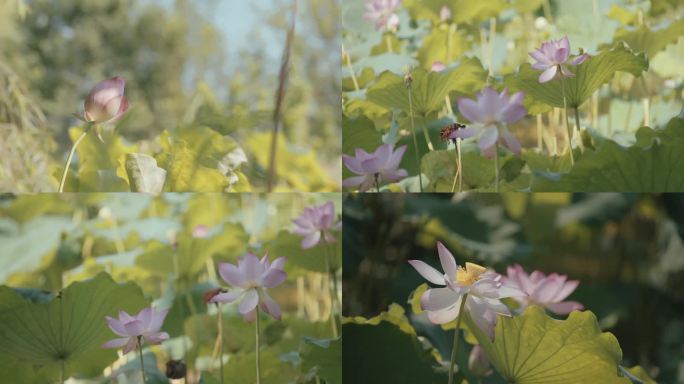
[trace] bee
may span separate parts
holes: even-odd
[[[440,137],[442,141],[454,140],[455,143],[455,139],[451,139],[449,136],[454,132],[460,129],[465,129],[466,125],[458,123],[454,123],[443,127],[440,131]]]
[[[174,379],[178,379],[186,377],[186,363],[181,360],[169,360],[166,364],[166,374],[167,378]]]

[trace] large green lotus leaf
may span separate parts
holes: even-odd
[[[247,354],[234,354],[226,364],[225,362],[223,380],[218,380],[219,374],[216,369],[213,373],[204,372],[200,382],[204,384],[256,384],[255,356],[254,352]],[[275,350],[269,349],[265,349],[261,351],[261,361],[260,384],[272,384],[295,383],[299,375],[297,369],[291,364],[282,360]]]
[[[187,207],[183,219],[183,225],[188,228],[193,228],[198,225],[203,225],[209,227],[213,227],[222,223],[230,216],[240,209],[239,200],[232,198],[232,195],[224,194],[193,194],[187,203]]]
[[[364,384],[389,383],[400,384],[442,384],[447,381],[446,372],[439,372],[436,368],[439,364],[437,352],[431,348],[426,348],[423,343],[419,340],[415,331],[404,314],[404,309],[396,304],[392,304],[387,311],[375,317],[368,319],[361,317],[343,318],[343,342],[342,365],[345,382]]]
[[[423,68],[430,70],[434,62],[439,61],[443,63],[450,63],[456,58],[461,56],[471,48],[466,36],[465,30],[459,30],[449,27],[449,25],[442,24],[432,29],[429,35],[425,37],[418,51],[418,57]]]
[[[595,151],[586,151],[576,162],[570,173],[546,175],[542,174],[533,181],[532,188],[535,192],[553,191],[596,192],[684,192],[684,174],[675,171],[684,165],[684,138],[669,136],[658,137],[656,132],[643,127],[639,132],[640,141],[636,145],[625,148],[612,141],[608,140]],[[677,119],[681,125],[683,120]],[[667,135],[667,131],[662,135]]]
[[[65,192],[94,192],[98,191],[117,192],[124,192],[129,191],[124,161],[126,153],[137,151],[137,146],[123,144],[123,139],[113,130],[103,132],[103,141],[99,140],[94,131],[89,132],[77,148],[77,160],[73,160],[78,165],[78,178],[72,177],[68,178],[65,187]],[[69,130],[69,135],[72,141],[76,140],[83,131],[83,127],[74,127]],[[61,166],[58,174],[61,176]]]
[[[486,73],[478,59],[474,58],[465,58],[457,68],[438,72],[432,72],[419,67],[411,72],[413,80],[411,88],[411,93],[414,115],[425,115],[430,112],[440,110],[444,104],[446,96],[451,92],[458,92],[464,94],[471,94],[483,87],[486,77]],[[386,71],[381,74],[376,82],[367,90],[367,100],[390,109],[397,108],[409,113],[409,93],[403,77],[394,73]]]
[[[376,130],[373,122],[364,116],[360,116],[353,119],[343,118],[343,153],[354,156],[356,148],[360,148],[368,152],[374,152],[382,143],[382,134]],[[343,173],[343,178],[356,176],[344,166]]]
[[[13,221],[6,219],[0,219],[0,243],[2,247],[0,251],[0,282],[4,282],[14,274],[30,274],[51,264],[62,241],[63,234],[68,233],[75,229],[76,225],[68,216],[40,216],[18,225]]]
[[[105,273],[100,273],[92,279],[72,284],[62,291],[61,296],[53,295],[41,295],[39,302],[34,302],[9,287],[4,286],[0,287],[0,355],[9,355],[23,363],[58,371],[61,362],[64,362],[66,377],[79,375],[89,377],[97,375],[108,365],[116,359],[116,352],[111,349],[104,349],[100,346],[110,339],[117,337],[108,327],[105,319],[105,315],[116,316],[120,309],[134,314],[149,304],[138,287],[133,283],[117,284]]]
[[[545,314],[544,309],[531,305],[522,315],[512,317],[498,316],[493,342],[468,316],[464,317],[465,322],[474,334],[498,373],[508,382],[525,384],[530,383],[585,383],[589,382],[604,383],[631,383],[628,379],[618,374],[618,369],[622,354],[618,341],[611,333],[602,333],[594,314],[589,311],[573,311],[566,320],[556,320]]]
[[[183,233],[178,236],[178,247],[175,251],[170,244],[154,240],[150,241],[145,247],[144,251],[136,260],[136,264],[154,273],[164,276],[171,274],[190,277],[207,267],[205,262],[214,255],[224,259],[234,260],[245,252],[248,236],[241,224],[225,223],[221,233],[205,238],[193,238],[190,233]]]
[[[0,212],[3,216],[13,219],[20,223],[26,222],[39,216],[50,214],[70,214],[74,211],[71,205],[64,202],[70,197],[75,195],[47,194],[41,194],[39,198],[32,194],[24,194],[13,196],[13,199],[7,204],[0,206]]]
[[[190,191],[203,192],[221,192],[230,187],[229,181],[222,173],[215,169],[205,167],[198,164],[197,159],[197,154],[186,147],[185,143],[177,143],[173,148],[172,152],[161,155],[170,157],[168,162],[160,158],[160,163],[167,167],[167,181],[165,185],[165,190],[169,192],[186,192]]]
[[[126,155],[126,169],[130,183],[131,191],[155,194],[161,193],[166,177],[166,171],[157,166],[157,161],[149,155],[136,153],[130,153]]]
[[[563,82],[564,84],[568,107],[578,107],[585,101],[602,85],[611,80],[617,71],[626,72],[639,76],[650,67],[646,55],[642,53],[636,54],[622,44],[617,44],[611,49],[605,50],[595,56],[591,57],[583,63],[577,66],[567,66],[576,76],[569,78],[558,78],[543,84],[539,84],[539,77],[543,71],[533,69],[529,63],[521,64],[518,74],[506,79],[506,84],[511,86],[511,89],[520,90],[526,93],[525,105],[529,106],[535,102],[541,102],[554,107],[564,107],[563,100]]]
[[[326,273],[326,266],[325,262],[326,254],[330,263],[329,267],[333,271],[337,271],[341,266],[342,261],[341,242],[341,231],[335,232],[336,243],[326,245],[320,244],[312,248],[306,249],[302,249],[301,245],[302,237],[298,235],[285,231],[281,231],[274,240],[267,244],[265,248],[272,258],[283,256],[287,258],[285,266],[286,272],[292,277],[312,271]]]
[[[315,376],[321,378],[328,384],[342,384],[342,339],[322,340],[313,339],[305,337],[300,348],[301,365],[302,373],[315,372]]]
[[[613,38],[614,42],[624,41],[635,52],[644,52],[649,58],[653,58],[656,54],[665,49],[667,45],[676,43],[680,36],[684,35],[684,19],[674,22],[665,28],[657,30],[652,30],[645,26],[640,26],[635,29],[620,28],[616,32]]]
[[[414,19],[427,19],[436,23],[440,21],[440,11],[443,6],[447,6],[451,12],[453,21],[457,23],[470,23],[476,25],[480,22],[496,16],[509,6],[505,0],[472,1],[470,0],[406,0],[405,5]]]
[[[353,119],[344,118],[343,131],[343,153],[354,156],[356,148],[359,148],[369,152],[376,150],[382,143],[382,134],[376,130],[372,121],[364,116],[361,116]]]

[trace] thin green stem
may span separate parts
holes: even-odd
[[[376,190],[379,194],[380,190],[379,183],[379,174],[377,173],[375,174],[374,175],[374,180],[376,188]]]
[[[218,332],[218,336],[220,344],[219,361],[220,359],[220,380],[221,384],[225,383],[224,382],[224,374],[223,359],[224,351],[223,332],[222,317],[222,313],[221,304],[217,302]]]
[[[456,186],[457,180],[459,185],[458,192],[462,192],[462,166],[461,147],[461,143],[462,139],[459,138],[455,139],[456,155],[456,171],[452,185],[451,192],[453,194],[456,190]]]
[[[498,143],[496,143],[494,149],[494,157],[495,177],[495,192],[499,194],[499,158],[498,147]]]
[[[393,53],[393,47],[391,39],[391,36],[388,32],[385,36],[385,39],[388,53]]]
[[[565,121],[566,129],[568,136],[568,146],[570,153],[571,162],[571,166],[574,166],[574,155],[572,147],[573,132],[570,126],[568,117],[567,102],[566,94],[565,89],[565,82],[562,76],[561,79],[561,86],[562,90],[563,100],[565,115]]]
[[[256,384],[260,384],[260,337],[259,333],[260,323],[260,318],[259,320],[260,315],[259,306],[256,306],[256,317],[255,332],[256,354]]]
[[[337,294],[330,289],[332,288],[329,284],[328,289],[329,293],[331,302],[330,317],[331,321],[331,325],[333,332],[333,337],[336,338],[338,337],[338,332],[335,313],[335,301],[336,303],[335,296]],[[326,245],[324,245],[324,256],[326,272],[330,278],[331,274],[332,276],[332,271],[330,269],[330,265],[329,254],[328,249]],[[320,236],[323,237],[323,232]],[[376,184],[377,182],[377,176],[376,178]]]
[[[575,107],[574,109],[576,128],[576,130],[579,135],[579,139],[580,147],[582,150],[584,147],[582,140],[581,129],[580,120],[580,116],[579,112],[578,107]]]
[[[450,366],[449,369],[449,379],[448,383],[453,384],[454,380],[454,371],[456,363],[456,358],[459,345],[459,331],[465,305],[467,298],[467,294],[464,294],[462,298],[458,316],[457,317],[457,322],[456,327],[454,331],[454,335]]]
[[[425,119],[424,116],[421,120],[422,124],[421,125],[422,131],[429,150],[430,152],[434,151],[434,146],[430,139],[426,124],[425,123]]]
[[[278,86],[276,91],[275,104],[272,117],[273,127],[269,155],[269,163],[266,184],[266,188],[267,192],[272,192],[276,183],[277,171],[276,167],[277,163],[276,159],[277,155],[279,130],[282,123],[282,111],[289,78],[290,66],[290,62],[295,32],[297,11],[297,0],[294,0],[292,4],[292,20],[286,36],[286,41],[281,60],[280,69],[278,79]]]
[[[351,59],[348,53],[343,46],[342,48],[345,53],[345,55],[344,55],[346,59],[345,61],[349,71],[356,91],[360,91],[360,87],[357,79],[354,72],[352,65]]]
[[[63,331],[63,290],[60,289],[58,296],[59,302],[59,316],[60,326],[59,330],[60,346],[61,348],[64,344]],[[64,384],[65,379],[65,362],[64,357],[60,357],[60,384]],[[60,287],[62,284],[60,278]]]
[[[409,111],[413,140],[414,143],[415,161],[418,173],[419,181],[419,188],[421,193],[423,192],[422,173],[420,165],[419,151],[418,146],[417,138],[415,130],[415,126],[413,112],[412,99],[412,95],[411,84],[408,87]]]
[[[144,366],[143,356],[142,349],[142,345],[141,340],[142,336],[138,336],[137,342],[138,346],[139,358],[140,362],[141,372],[143,383],[147,382],[146,381],[146,376]]]
[[[63,192],[68,172],[71,163],[76,150],[78,146],[85,138],[90,130],[94,125],[91,123],[87,123],[82,133],[77,139],[72,146],[69,154],[67,158],[62,177],[59,185],[58,192],[61,193]]]

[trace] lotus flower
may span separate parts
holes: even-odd
[[[462,98],[458,100],[458,108],[462,115],[471,122],[479,125],[483,129],[478,142],[481,152],[489,158],[493,157],[497,142],[515,154],[520,154],[521,144],[507,128],[506,124],[514,123],[526,116],[526,110],[522,103],[524,96],[523,92],[518,92],[509,97],[507,88],[500,93],[488,86],[478,95],[476,100]]]
[[[84,120],[88,122],[100,124],[116,121],[128,110],[128,99],[124,96],[125,82],[121,77],[114,77],[103,81],[96,85],[90,92],[85,102],[84,111]]]
[[[399,18],[395,11],[401,6],[401,0],[365,0],[365,12],[363,16],[365,20],[373,22],[375,24],[376,30],[381,30],[385,29],[390,30],[396,30],[399,24]]]
[[[431,67],[431,71],[434,72],[440,72],[447,68],[446,67],[444,63],[440,61],[434,61]]]
[[[586,54],[579,55],[570,61],[570,43],[566,35],[562,39],[556,40],[552,40],[542,43],[541,47],[528,54],[537,61],[532,66],[532,68],[543,71],[539,78],[539,83],[544,83],[553,79],[558,75],[565,77],[572,77],[576,76],[565,67],[569,64],[575,66],[581,64],[590,57]]]
[[[440,18],[441,21],[445,21],[449,20],[452,16],[452,15],[451,11],[449,7],[445,5],[443,5],[440,10],[439,14]]]
[[[378,183],[380,180],[395,181],[405,177],[409,174],[403,169],[397,169],[407,148],[405,144],[394,151],[393,146],[389,144],[383,144],[370,154],[361,149],[357,149],[354,157],[347,155],[343,155],[343,161],[348,169],[359,176],[348,178],[343,181],[343,186],[348,187],[358,187],[359,191],[364,192],[371,188],[378,177]]]
[[[126,354],[136,348],[138,344],[138,340],[144,340],[151,344],[158,344],[169,338],[168,332],[160,332],[161,327],[168,312],[168,309],[157,312],[152,308],[148,307],[140,311],[137,315],[133,316],[124,311],[120,311],[118,319],[106,316],[106,320],[111,330],[121,337],[109,341],[102,345],[103,348],[114,348],[118,349],[123,347],[123,353]]]
[[[192,232],[192,237],[195,238],[205,238],[209,236],[209,232],[210,232],[209,228],[205,225],[200,224],[193,227]]]
[[[516,265],[507,268],[507,277],[504,277],[504,283],[508,286],[522,291],[524,295],[513,298],[521,304],[519,311],[523,311],[528,305],[537,305],[545,308],[552,312],[560,315],[583,309],[583,305],[575,301],[562,301],[570,295],[577,287],[579,283],[577,280],[567,280],[567,275],[560,275],[553,273],[547,276],[543,273],[539,271],[534,271],[529,275],[524,271],[520,265]]]
[[[267,293],[267,289],[276,287],[286,280],[286,274],[283,268],[286,259],[282,256],[270,263],[266,254],[260,261],[253,253],[248,253],[239,261],[237,266],[229,263],[221,263],[218,268],[221,278],[234,288],[233,290],[215,295],[210,301],[216,303],[230,303],[240,300],[239,311],[247,322],[253,322],[256,318],[257,305],[265,312],[276,319],[281,320],[281,310],[279,306]]]
[[[333,202],[330,201],[322,205],[309,207],[305,208],[299,217],[292,222],[295,224],[294,234],[295,233],[303,237],[301,244],[302,248],[306,249],[311,248],[320,242],[331,243],[335,243],[335,238],[331,232],[335,230],[341,229],[341,221],[334,222],[336,217]]]
[[[523,294],[519,290],[501,283],[501,276],[483,267],[473,263],[466,263],[465,268],[457,265],[453,256],[442,243],[438,242],[438,253],[444,273],[442,273],[420,260],[409,260],[410,264],[417,270],[419,274],[431,283],[442,287],[429,289],[420,298],[421,308],[427,312],[429,320],[436,324],[444,324],[455,320],[459,314],[462,299],[464,295],[468,294],[464,307],[479,327],[493,338],[493,328],[496,321],[496,314],[511,316],[510,310],[499,299]]]

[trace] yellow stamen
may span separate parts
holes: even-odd
[[[465,268],[459,266],[456,275],[456,280],[460,285],[469,286],[478,281],[480,277],[487,269],[477,264],[466,262]]]

